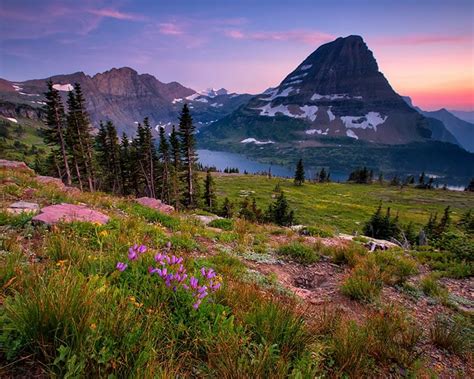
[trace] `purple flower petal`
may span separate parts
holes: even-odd
[[[129,266],[127,264],[122,262],[118,262],[116,265],[116,269],[122,272]]]

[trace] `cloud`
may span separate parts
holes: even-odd
[[[92,9],[88,10],[88,12],[94,15],[106,18],[111,18],[119,20],[141,21],[145,19],[145,17],[144,16],[135,14],[122,12],[115,9],[109,8],[106,8],[102,9]]]
[[[225,30],[225,35],[230,38],[240,40],[270,41],[280,41],[287,42],[287,41],[314,45],[334,39],[334,36],[330,34],[316,31],[302,30],[274,31],[265,31],[247,32],[237,29]]]
[[[372,39],[375,43],[389,45],[423,45],[427,44],[456,43],[469,42],[473,40],[472,35],[405,35],[407,36],[380,37]]]
[[[165,23],[159,23],[158,28],[160,33],[166,35],[171,35],[175,36],[179,35],[183,35],[184,33],[183,27],[175,23],[171,22],[167,22]]]

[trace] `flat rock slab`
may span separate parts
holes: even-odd
[[[160,212],[168,214],[174,212],[174,207],[170,205],[163,203],[161,200],[153,198],[146,197],[143,197],[135,199],[136,202],[144,206],[160,211]]]
[[[7,212],[13,214],[29,213],[33,213],[35,214],[39,212],[40,208],[38,204],[36,203],[22,201],[18,201],[9,205],[8,209],[7,207]]]
[[[109,217],[102,213],[91,209],[85,206],[64,203],[60,204],[48,206],[42,209],[40,214],[32,218],[32,221],[42,223],[49,225],[53,225],[60,222],[74,222],[74,221],[104,224],[109,221]]]
[[[25,170],[33,172],[24,162],[18,161],[11,161],[3,159],[0,159],[0,168],[7,168],[12,169]]]
[[[203,223],[205,225],[207,225],[213,221],[217,219],[221,219],[223,218],[216,215],[193,215],[193,217],[197,219]]]
[[[36,181],[42,184],[53,184],[57,186],[57,187],[61,189],[65,189],[66,187],[62,180],[58,178],[47,176],[36,176]]]

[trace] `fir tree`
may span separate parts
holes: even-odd
[[[184,197],[184,205],[189,208],[194,207],[196,202],[195,193],[196,179],[194,172],[194,167],[197,160],[197,156],[195,150],[195,129],[191,115],[187,104],[184,104],[179,120],[179,131],[181,155],[184,171],[185,184]]]
[[[328,177],[327,178],[327,174],[325,168],[323,167],[319,173],[319,181],[320,183],[324,183],[326,182]]]
[[[121,154],[119,141],[116,128],[112,122],[108,121],[105,125],[101,122],[96,140],[97,160],[101,170],[101,177],[103,181],[103,187],[108,191],[119,194],[123,192],[123,177],[121,171]]]
[[[165,202],[169,204],[171,198],[170,191],[171,178],[170,177],[170,147],[165,134],[165,130],[162,126],[159,131],[159,146],[158,150],[161,167],[160,180],[160,199]]]
[[[130,143],[127,135],[124,132],[122,135],[120,147],[120,169],[122,177],[122,187],[123,187],[122,191],[124,195],[130,195],[132,188],[131,182],[132,178],[132,157]]]
[[[58,90],[54,89],[52,81],[51,80],[47,82],[48,91],[45,93],[46,101],[46,122],[47,128],[44,133],[45,143],[53,146],[53,150],[57,147],[59,147],[60,160],[65,173],[67,186],[72,184],[72,178],[69,163],[66,144],[65,117],[64,108]],[[61,168],[57,159],[56,163],[58,169],[59,177],[63,177]]]
[[[294,222],[294,211],[290,209],[290,207],[283,192],[281,192],[277,199],[273,203],[269,205],[267,212],[267,218],[269,221],[281,226],[291,226]]]
[[[221,211],[221,216],[227,218],[231,218],[233,217],[234,209],[233,203],[226,197],[224,200]]]
[[[425,183],[425,172],[423,171],[419,178],[419,185],[423,186]]]
[[[297,185],[299,186],[303,184],[305,180],[305,173],[302,159],[300,159],[297,164],[295,172],[294,181],[295,185]]]
[[[216,209],[216,202],[215,185],[210,170],[208,170],[206,176],[205,183],[204,188],[205,186],[204,193],[204,202],[207,209],[208,210],[212,212]]]
[[[157,160],[155,144],[148,118],[144,118],[143,125],[139,124],[137,128],[137,134],[132,143],[133,150],[132,157],[134,164],[133,174],[132,176],[135,184],[137,195],[140,194],[154,198],[156,197],[155,184],[155,171],[157,168]]]
[[[472,192],[474,192],[474,179],[473,177],[470,181],[470,182],[465,189],[465,191]]]
[[[171,182],[171,201],[176,210],[180,208],[180,183],[181,159],[181,153],[178,133],[177,133],[174,124],[169,138],[171,161],[171,168],[170,172]]]

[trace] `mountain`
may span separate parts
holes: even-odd
[[[449,110],[449,112],[457,117],[462,120],[474,124],[474,111],[465,111],[453,110]]]
[[[446,129],[455,139],[458,144],[468,151],[474,152],[474,124],[463,120],[456,116],[450,111],[443,108],[436,111],[425,111],[414,105],[409,97],[402,97],[406,102],[420,113],[427,117],[433,128],[437,128],[437,133],[446,133]],[[451,137],[445,134],[437,139],[449,141]],[[442,126],[438,125],[436,127],[436,123],[442,123]]]
[[[442,151],[447,155],[442,170],[446,170],[451,156],[465,156],[466,152],[454,145],[459,142],[440,121],[426,117],[406,103],[402,97],[394,91],[378,66],[373,54],[361,37],[351,35],[320,46],[283,79],[279,85],[251,98],[248,102],[227,116],[200,131],[199,140],[203,147],[244,153],[269,162],[292,163],[299,157],[308,157],[308,165],[327,166],[331,164],[347,170],[354,166],[355,162],[375,168],[383,166],[388,170],[397,171],[397,161],[403,153],[405,146],[409,146],[409,157],[416,156],[416,146],[420,146],[420,155],[425,151],[432,151],[432,141],[450,142]],[[381,163],[373,158],[382,152],[386,155]],[[468,156],[467,160],[474,163],[473,156]],[[429,169],[430,161],[422,163]]]
[[[65,100],[67,93],[75,82],[80,83],[85,94],[92,124],[97,126],[100,120],[112,120],[120,130],[132,135],[137,122],[141,122],[144,117],[149,117],[152,125],[170,126],[177,123],[178,115],[184,101],[189,102],[197,126],[209,124],[233,111],[249,99],[251,95],[229,94],[225,89],[215,90],[207,90],[199,93],[176,82],[163,83],[150,74],[139,74],[131,68],[124,67],[118,69],[114,68],[108,71],[91,76],[81,72],[64,75],[57,75],[50,78],[31,80],[20,82],[12,82],[0,78],[0,114],[7,117],[41,117],[41,109],[44,105],[44,93],[46,89],[46,80],[51,79]]]

